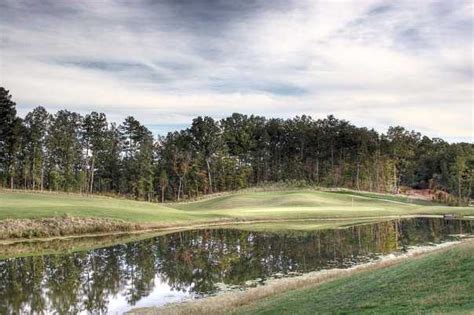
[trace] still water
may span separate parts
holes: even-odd
[[[431,244],[456,239],[458,234],[474,234],[474,221],[470,221],[417,218],[354,226],[343,229],[323,230],[304,232],[254,232],[226,229],[209,229],[180,232],[103,248],[72,253],[0,259],[0,314],[48,313],[71,314],[81,313],[102,314],[119,314],[132,308],[156,305],[214,294],[220,290],[233,289],[264,283],[266,279],[331,268],[344,268],[376,259],[382,255],[405,251],[408,247]]]

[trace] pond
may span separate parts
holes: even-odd
[[[307,231],[256,232],[228,229],[207,229],[179,232],[102,248],[63,254],[53,254],[11,258],[0,260],[0,314],[46,313],[73,314],[79,313],[108,314],[119,314],[132,308],[156,305],[215,294],[221,290],[236,289],[264,283],[267,279],[332,268],[344,268],[377,259],[382,255],[406,251],[408,247],[432,244],[457,239],[459,234],[474,234],[474,221],[425,218],[416,218],[353,226],[342,229]]]

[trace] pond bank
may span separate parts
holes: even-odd
[[[470,238],[459,242],[451,242],[445,243],[435,246],[429,246],[419,247],[411,250],[407,253],[398,255],[388,255],[377,261],[360,265],[347,269],[336,269],[311,272],[298,277],[270,280],[265,285],[248,289],[244,291],[224,293],[216,296],[196,300],[192,300],[177,304],[172,304],[159,308],[151,307],[131,310],[127,314],[139,315],[146,314],[220,314],[227,313],[254,303],[259,303],[263,300],[289,292],[296,289],[309,289],[317,287],[333,280],[340,279],[356,275],[364,276],[369,274],[373,271],[390,267],[396,268],[404,262],[422,259],[436,253],[443,253],[457,247],[467,251],[474,251],[474,239]],[[436,269],[431,272],[437,273]],[[246,312],[253,309],[249,308]]]
[[[139,223],[133,223],[115,219],[87,217],[78,217],[66,216],[36,219],[10,219],[0,220],[0,245],[6,245],[24,242],[44,242],[54,240],[120,235],[150,233],[172,232],[211,227],[253,226],[257,229],[264,231],[272,227],[266,224],[296,223],[288,226],[288,230],[304,230],[309,228],[300,224],[315,223],[309,229],[326,228],[336,228],[341,226],[385,221],[394,219],[415,218],[442,218],[442,215],[404,215],[394,216],[389,215],[385,216],[361,217],[347,217],[295,219],[239,219],[233,218],[185,223],[181,222],[173,224]],[[462,218],[469,220],[474,218],[467,216]]]
[[[96,234],[116,232],[127,232],[141,228],[140,224],[135,224],[121,220],[102,218],[63,216],[55,217],[33,219],[6,219],[0,221],[0,240],[11,239],[38,239],[59,237],[69,235]]]
[[[154,228],[147,227],[142,229],[102,233],[90,233],[79,235],[54,236],[39,238],[15,238],[0,240],[0,258],[8,258],[24,256],[34,256],[48,254],[57,254],[67,252],[71,253],[76,251],[92,249],[136,241],[157,236],[196,229],[222,228],[223,229],[235,229],[258,232],[256,231],[263,231],[276,233],[299,232],[303,233],[309,231],[327,229],[344,228],[350,226],[377,223],[392,220],[397,218],[385,217],[387,218],[365,218],[343,219],[316,219],[294,220],[269,220],[230,222],[212,222],[201,224],[192,224],[185,226],[177,226]],[[55,225],[62,221],[55,220]]]

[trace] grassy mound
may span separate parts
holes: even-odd
[[[157,221],[174,221],[185,220],[189,218],[186,213],[169,208],[160,204],[97,196],[82,196],[77,194],[53,193],[10,192],[9,191],[0,192],[0,219],[13,218],[33,218],[54,217],[67,215],[71,216],[86,217],[102,217],[140,222]]]
[[[362,219],[380,219],[392,216],[453,213],[464,215],[474,215],[474,208],[450,207],[425,202],[421,203],[404,197],[360,192],[342,191],[331,192],[299,189],[301,190],[243,192],[231,193],[192,202],[160,204],[96,196],[83,196],[75,194],[18,192],[0,191],[0,220],[11,219],[40,219],[66,216],[70,217],[87,218],[112,219],[156,227],[175,226],[187,226],[195,224],[203,224],[215,222],[265,221],[318,219],[327,218],[353,220],[358,223]],[[47,233],[33,231],[23,232],[9,234],[43,235]],[[81,233],[81,228],[73,228],[68,230]]]

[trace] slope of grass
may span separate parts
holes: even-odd
[[[33,193],[0,191],[0,219],[42,218],[67,215],[71,216],[119,219],[132,222],[156,224],[187,224],[203,222],[227,220],[233,221],[250,220],[316,219],[323,218],[345,218],[380,217],[404,215],[456,213],[466,215],[474,215],[474,208],[450,207],[433,204],[423,205],[383,198],[378,193],[376,197],[369,193],[328,192],[309,190],[290,190],[286,191],[252,192],[235,193],[193,202],[160,204],[95,196],[88,197],[72,194]]]
[[[311,288],[293,290],[238,309],[235,314],[324,314],[331,313],[352,314],[356,313],[379,314],[414,314],[418,313],[469,314],[474,313],[474,242],[450,249],[444,252],[436,253],[398,265],[373,271],[360,273]]]
[[[384,193],[368,192],[363,192],[346,189],[341,189],[334,191],[331,191],[340,195],[344,194],[369,198],[374,199],[378,199],[388,201],[398,202],[419,205],[442,205],[441,203],[428,200],[422,199],[411,198],[405,195],[397,195]]]
[[[0,192],[0,219],[11,218],[37,218],[68,215],[70,216],[93,217],[102,217],[140,222],[151,222],[155,221],[170,222],[176,221],[191,220],[195,215],[174,209],[158,204],[136,201],[95,196],[89,197],[73,194],[30,193],[14,192]]]
[[[435,214],[454,213],[466,215],[474,215],[474,208],[462,207],[449,207],[424,201],[420,205],[418,201],[396,196],[358,192],[343,191],[337,192],[329,192],[309,190],[290,190],[286,191],[239,193],[195,202],[171,205],[175,208],[188,211],[211,213],[233,217],[262,218],[268,217],[277,218],[341,218],[364,217],[422,214]]]

